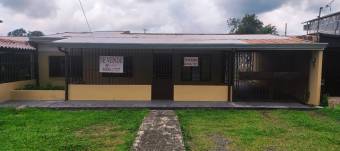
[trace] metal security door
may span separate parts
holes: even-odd
[[[172,56],[173,55],[165,53],[167,54],[154,54],[153,59],[153,73],[152,92],[152,100],[173,100],[173,90],[172,71]]]

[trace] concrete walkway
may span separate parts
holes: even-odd
[[[149,114],[144,120],[140,127],[139,131],[134,143],[132,150],[137,151],[184,151],[185,149],[184,145],[181,131],[178,119],[174,111],[170,110],[152,110]]]
[[[9,101],[0,103],[0,107],[9,107],[22,108],[26,107],[43,108],[68,109],[103,109],[108,108],[106,109],[125,108],[139,108],[162,109],[176,109],[199,108],[203,108],[226,109],[304,109],[306,110],[311,109],[315,109],[319,108],[299,103],[287,103],[265,102],[184,102],[162,101],[65,101]]]

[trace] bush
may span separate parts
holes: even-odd
[[[328,102],[329,96],[328,94],[323,94],[321,100],[320,105],[326,107],[328,106]]]
[[[63,90],[65,89],[64,86],[53,86],[52,84],[40,85],[40,86],[33,84],[28,84],[24,86],[25,87],[19,90]]]

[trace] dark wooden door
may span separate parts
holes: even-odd
[[[153,61],[153,73],[152,92],[152,100],[173,100],[173,90],[172,71],[172,55],[170,54],[154,54]]]

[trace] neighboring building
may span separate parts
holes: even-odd
[[[318,18],[305,22],[304,28],[307,34],[306,38],[314,39],[315,42],[325,43],[329,44],[324,52],[323,75],[323,93],[332,96],[340,96],[340,39],[340,12],[332,14]]]
[[[36,53],[35,48],[30,45],[27,37],[0,37],[0,101],[10,100],[10,92],[15,89],[23,86],[30,83],[34,83],[35,76],[35,70],[34,66],[35,66],[34,58]]]
[[[340,35],[340,12],[335,13],[331,14],[325,16],[307,21],[304,24],[304,29],[307,33],[307,35],[311,34],[315,34],[319,33],[333,35]]]
[[[152,100],[197,101],[294,101],[318,106],[320,102],[320,93],[323,50],[327,44],[309,42],[293,37],[284,37],[272,35],[237,35],[215,34],[151,34],[131,33],[127,31],[117,32],[69,33],[63,33],[41,37],[31,38],[31,42],[35,44],[39,53],[39,80],[41,84],[67,85],[65,93],[66,99],[73,100],[139,100],[143,101]]]

